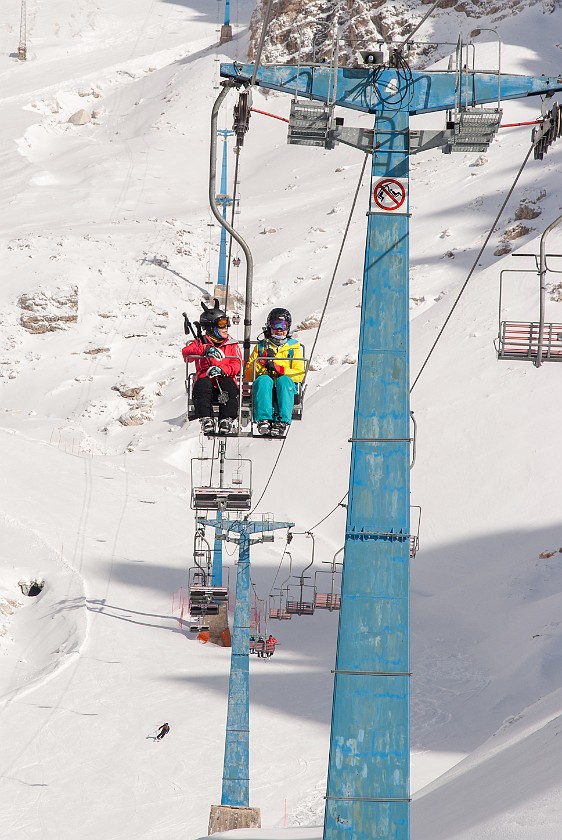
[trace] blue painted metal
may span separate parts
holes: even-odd
[[[409,840],[409,510],[410,426],[409,403],[409,282],[408,259],[409,233],[408,192],[409,164],[409,114],[453,109],[457,76],[452,72],[414,72],[409,84],[393,70],[384,70],[373,85],[373,71],[366,68],[339,69],[336,104],[376,114],[365,263],[345,545],[336,661],[324,833],[324,840]],[[331,93],[330,70],[325,66],[260,66],[256,80],[264,87],[327,101]],[[500,76],[500,97],[506,99],[562,90],[562,78]],[[469,73],[470,105],[498,102],[498,74]],[[405,201],[389,210],[379,209],[373,198],[388,177],[404,187]],[[221,65],[221,76],[250,79],[254,65]]]
[[[235,132],[225,129],[220,129],[216,133],[223,136],[223,147],[222,158],[220,194],[216,196],[216,202],[218,206],[222,207],[222,216],[226,221],[227,215],[227,210],[232,204],[232,200],[227,194],[227,155],[228,149],[227,138]],[[227,270],[227,266],[226,227],[221,227],[218,274],[217,285],[222,286],[226,286]]]
[[[222,587],[223,573],[223,561],[222,536],[222,529],[223,511],[219,509],[216,515],[217,526],[215,528],[215,533],[213,549],[213,554],[211,578],[211,585],[215,587]]]
[[[386,176],[408,185],[408,114],[404,111],[384,111],[377,118],[371,180],[371,203],[367,235],[348,508],[342,583],[342,595],[336,660],[324,836],[328,840],[337,838],[406,840],[409,836],[409,407],[408,200],[397,210],[378,213],[373,199],[374,185]]]
[[[249,807],[249,648],[250,626],[250,557],[251,535],[279,529],[293,528],[295,523],[266,521],[228,520],[228,533],[239,533],[239,554],[238,559],[235,608],[233,624],[231,658],[221,804],[233,807]],[[203,524],[216,528],[220,525],[217,519],[212,520],[200,519]]]
[[[412,71],[411,81],[393,69],[385,69],[375,78],[375,71],[364,67],[354,68],[339,68],[338,73],[336,105],[370,113],[378,113],[387,109],[406,110],[411,115],[454,108],[458,76],[453,71]],[[322,101],[332,101],[332,75],[329,65],[270,65],[258,68],[256,83],[260,86]],[[537,77],[500,74],[500,99],[513,99],[562,90],[562,77]],[[498,73],[463,73],[462,105],[472,105],[494,103],[498,101]],[[254,65],[221,64],[221,76],[228,78],[251,79]]]
[[[225,5],[224,21],[224,25],[226,26],[230,25],[230,0],[226,0]]]

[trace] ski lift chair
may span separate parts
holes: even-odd
[[[341,594],[335,591],[335,574],[341,574],[341,570],[338,571],[337,567],[343,564],[337,562],[336,557],[345,550],[343,546],[335,554],[332,561],[328,561],[331,568],[328,570],[319,570],[315,572],[315,586],[314,605],[316,609],[325,609],[331,611],[329,612],[340,610],[341,606]],[[331,577],[330,592],[318,592],[318,574],[330,574]]]
[[[292,618],[291,614],[287,612],[286,608],[283,604],[283,589],[281,589],[279,596],[271,596],[270,597],[269,618],[279,620],[289,620]],[[278,597],[278,606],[273,606],[270,604],[275,604],[275,599]]]
[[[560,216],[545,232],[541,238],[541,252],[540,257],[530,254],[514,254],[513,256],[534,257],[536,269],[504,269],[500,274],[499,311],[499,321],[498,334],[495,344],[498,360],[531,361],[537,368],[545,361],[562,362],[562,323],[545,322],[546,298],[546,276],[548,272],[559,274],[562,270],[555,270],[548,266],[547,258],[562,258],[561,254],[544,254],[544,240],[546,235],[555,224],[562,220]],[[502,314],[504,290],[504,274],[515,274],[532,273],[539,276],[540,290],[539,317],[537,321],[508,320],[502,321]]]
[[[298,591],[299,595],[298,600],[289,600],[289,589],[287,592],[286,610],[288,614],[305,615],[313,615],[315,607],[316,586],[315,583],[305,583],[306,580],[310,580],[310,576],[304,574],[314,565],[315,543],[314,533],[308,531],[304,534],[312,539],[312,549],[310,561],[300,575],[295,575],[298,581]],[[305,597],[305,590],[312,595],[310,598]],[[314,581],[317,579],[315,575]]]
[[[225,459],[224,464],[231,464],[235,460],[237,465],[232,474],[231,486],[227,487],[221,486],[217,487],[211,486],[212,473],[214,458],[203,458],[191,459],[191,485],[192,489],[191,502],[192,509],[205,511],[210,510],[237,511],[246,511],[251,509],[251,460],[247,459]],[[199,476],[195,474],[196,468],[201,469],[206,462],[209,462],[208,477],[209,484],[203,485],[197,480]],[[247,486],[242,486],[245,480]]]
[[[299,576],[298,593],[298,600],[290,600],[288,592],[286,606],[286,612],[290,615],[314,615],[316,591],[314,584],[306,584],[304,581],[311,578],[305,577],[303,574]],[[310,598],[305,597],[311,589],[312,590]],[[304,590],[308,590],[307,594]]]

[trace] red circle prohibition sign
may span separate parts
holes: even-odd
[[[401,182],[391,178],[387,178],[379,181],[375,186],[373,193],[373,198],[376,205],[382,210],[387,211],[391,211],[399,209],[404,203],[406,196],[406,191],[405,187]]]

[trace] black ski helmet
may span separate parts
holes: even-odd
[[[212,327],[216,326],[218,321],[222,319],[226,319],[226,326],[230,327],[230,320],[227,316],[225,311],[220,308],[218,299],[215,297],[213,308],[208,307],[202,300],[201,304],[203,311],[199,319],[202,330],[209,331]]]
[[[268,315],[266,320],[266,324],[264,328],[264,335],[267,337],[271,337],[271,326],[274,321],[282,319],[286,321],[288,326],[287,332],[290,333],[292,321],[292,317],[290,313],[286,308],[278,307],[271,310]]]

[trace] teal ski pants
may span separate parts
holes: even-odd
[[[263,420],[271,420],[290,424],[292,419],[292,413],[297,386],[292,379],[284,375],[274,379],[268,375],[262,374],[255,379],[253,386],[253,403],[254,423]]]

